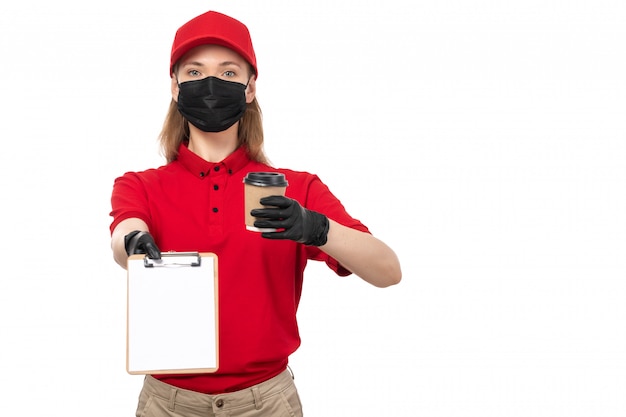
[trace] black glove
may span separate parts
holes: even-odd
[[[260,199],[260,203],[265,206],[273,206],[272,208],[254,209],[249,213],[253,216],[262,219],[255,221],[254,226],[260,228],[274,228],[283,230],[275,232],[263,232],[262,237],[270,239],[289,239],[306,245],[321,246],[327,242],[327,236],[329,228],[329,223],[328,219],[325,215],[303,208],[296,200],[281,196],[268,196]]]
[[[148,232],[135,230],[124,237],[125,247],[126,251],[129,256],[135,254],[142,254],[146,253],[150,259],[161,259],[161,253],[152,236]]]

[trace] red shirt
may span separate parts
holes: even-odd
[[[259,233],[246,230],[244,220],[243,178],[248,172],[273,171],[285,174],[288,184],[286,196],[294,199],[307,208],[324,214],[342,225],[366,232],[367,228],[349,215],[341,203],[318,177],[309,173],[275,168],[250,160],[244,148],[240,148],[219,163],[209,163],[181,144],[177,160],[161,167],[140,172],[129,172],[115,180],[112,194],[111,231],[126,218],[139,218],[145,222],[161,251],[186,251],[213,252],[218,256],[219,296],[219,368],[216,373],[195,375],[153,375],[159,379],[177,387],[210,394],[234,391],[248,387],[273,377],[285,369],[290,356],[300,345],[296,314],[301,294],[304,269],[308,259],[323,261],[340,276],[349,275],[348,271],[317,247],[307,246],[288,240],[271,240],[262,238]],[[163,337],[174,337],[172,329],[163,329]]]

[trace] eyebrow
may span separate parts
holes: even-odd
[[[233,65],[238,67],[241,68],[241,65],[239,63],[232,61],[225,61],[219,64],[219,65],[223,67],[228,66],[229,66]]]
[[[242,68],[240,64],[236,62],[232,61],[224,61],[218,64],[220,67],[235,66]],[[189,62],[185,62],[184,61],[183,66],[195,66],[202,67],[206,66],[202,63],[197,61],[191,61]]]

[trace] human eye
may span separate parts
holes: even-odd
[[[194,69],[189,69],[187,72],[188,75],[192,77],[197,77],[201,75],[201,74],[198,70]]]
[[[225,71],[224,71],[223,75],[228,78],[235,77],[237,74],[236,75],[235,71],[229,70]]]

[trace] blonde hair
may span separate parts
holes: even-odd
[[[256,97],[252,102],[247,104],[246,111],[239,121],[238,130],[238,147],[244,145],[251,159],[263,163],[269,164],[269,161],[264,152],[263,147],[264,137],[262,123],[262,113]],[[180,144],[189,140],[189,128],[188,121],[182,116],[178,110],[176,101],[172,99],[159,137],[159,141],[161,146],[161,152],[168,163],[177,159]]]

